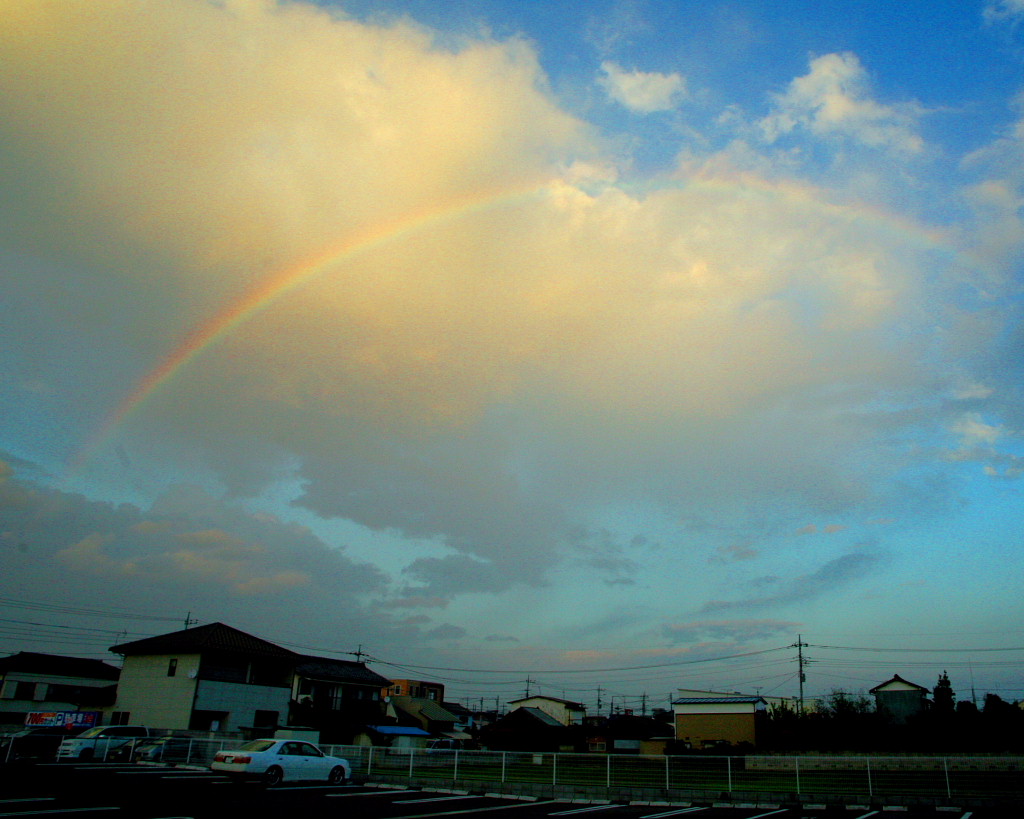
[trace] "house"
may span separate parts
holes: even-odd
[[[0,659],[0,724],[22,726],[30,720],[30,715],[45,713],[53,715],[53,720],[71,720],[77,724],[88,724],[97,720],[98,712],[114,704],[116,685],[121,671],[114,666],[99,660],[31,652],[19,652]]]
[[[687,748],[702,749],[748,744],[752,746],[756,745],[757,727],[765,711],[766,703],[762,697],[680,689],[681,696],[673,700],[673,707],[676,741]]]
[[[673,738],[673,730],[671,722],[665,722],[651,717],[631,714],[614,714],[608,717],[588,718],[585,723],[587,751],[599,753],[617,753],[647,755],[662,755]]]
[[[405,696],[432,700],[440,703],[444,701],[445,688],[443,684],[419,680],[396,679],[389,681],[387,687],[381,692],[385,696]]]
[[[440,703],[430,699],[398,696],[391,696],[387,705],[387,714],[399,724],[421,728],[434,738],[469,739],[470,735],[460,731],[456,727],[459,717]]]
[[[113,722],[145,724],[153,727],[207,731],[239,732],[272,730],[287,719],[292,695],[294,669],[303,659],[301,655],[221,623],[206,625],[112,646],[110,650],[124,657]]]
[[[869,693],[875,696],[876,712],[886,714],[898,725],[904,724],[907,719],[925,711],[929,705],[928,694],[931,692],[927,688],[905,680],[898,675],[894,675],[891,679],[872,688]]]
[[[527,707],[539,709],[550,716],[563,725],[578,725],[582,724],[586,715],[585,706],[580,703],[553,697],[536,695],[509,701],[510,710]]]
[[[583,743],[583,738],[578,734],[583,730],[581,725],[570,727],[539,708],[527,705],[517,707],[484,728],[479,739],[481,745],[488,750],[568,752],[576,751]]]
[[[382,686],[389,681],[360,662],[310,656],[303,656],[295,666],[292,684],[292,699],[288,717],[289,724],[313,727],[320,731],[321,740],[328,743],[351,744],[363,730],[365,725],[379,723],[385,711],[385,705],[380,693]]]

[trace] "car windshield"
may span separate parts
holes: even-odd
[[[274,745],[275,741],[266,739],[260,739],[256,740],[253,740],[242,745],[238,750],[247,751],[258,752],[267,750]]]
[[[87,730],[78,736],[80,738],[91,738],[97,736],[104,730],[104,726],[99,726]]]

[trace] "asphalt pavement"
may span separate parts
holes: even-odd
[[[739,804],[643,802],[624,803],[517,798],[505,795],[367,785],[332,786],[298,783],[269,789],[254,783],[239,784],[207,771],[136,765],[40,765],[0,766],[0,817],[75,817],[79,819],[302,819],[442,819],[447,816],[462,819],[546,819],[551,816],[578,819],[662,819],[685,816],[697,819],[930,819],[1019,819],[1023,814],[1019,808],[973,810],[949,808],[915,810],[885,805],[806,805],[795,807],[773,804]]]

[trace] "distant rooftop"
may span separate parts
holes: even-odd
[[[120,669],[98,659],[81,658],[32,652],[20,652],[0,659],[0,674],[15,672],[33,673],[47,675],[117,681],[120,675]]]

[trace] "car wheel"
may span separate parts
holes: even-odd
[[[329,785],[340,785],[345,783],[347,779],[345,769],[340,766],[335,766],[330,772],[328,778]]]
[[[94,748],[83,748],[79,754],[78,759],[81,761],[89,761],[93,759],[95,752]]]
[[[279,785],[283,780],[283,772],[281,768],[277,766],[272,766],[265,771],[262,777],[262,783],[268,787],[273,787]]]

